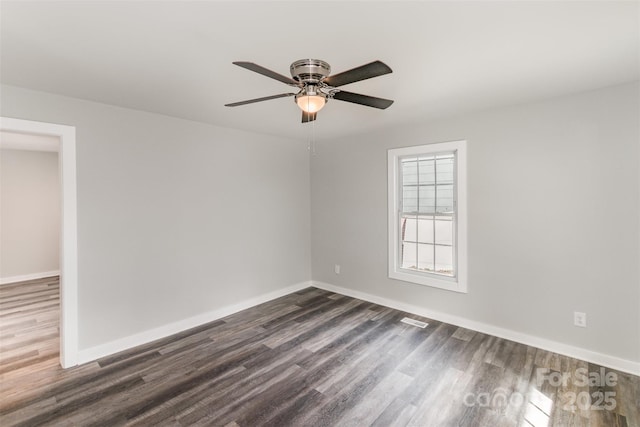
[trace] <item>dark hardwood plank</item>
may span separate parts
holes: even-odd
[[[539,380],[539,373],[574,376],[577,368],[599,373],[601,367],[561,355],[311,287],[193,329],[64,371],[58,365],[58,283],[55,277],[0,287],[0,425],[7,426],[71,425],[84,426],[386,426],[524,426],[539,423],[551,426],[640,426],[640,377],[605,369],[618,377],[616,385],[578,386],[574,380],[561,385]],[[615,395],[615,409],[601,410],[569,402],[572,395],[601,393]],[[403,317],[410,317],[430,323],[424,330],[400,322]]]

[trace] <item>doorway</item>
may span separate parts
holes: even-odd
[[[78,364],[78,321],[77,242],[77,212],[76,189],[76,150],[75,127],[71,126],[11,118],[0,117],[0,130],[13,133],[49,136],[59,138],[58,158],[60,175],[61,205],[60,250],[60,363],[64,369]]]

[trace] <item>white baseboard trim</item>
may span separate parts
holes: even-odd
[[[18,282],[33,280],[50,277],[59,276],[60,274],[60,270],[54,270],[56,271],[51,271],[35,273],[31,274],[7,277],[0,278],[0,285],[10,284]]]
[[[417,306],[363,292],[341,287],[318,281],[311,281],[312,286],[329,291],[356,298],[421,316],[513,341],[589,362],[636,375],[640,375],[640,363],[566,344],[503,328],[440,312],[430,310]]]
[[[107,343],[81,350],[78,353],[78,363],[82,364],[93,361],[106,356],[141,345],[211,322],[252,307],[306,288],[312,286],[311,282],[307,281],[251,298],[235,304],[217,309],[188,318],[139,333],[118,339]]]

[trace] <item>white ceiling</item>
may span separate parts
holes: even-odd
[[[639,2],[586,1],[417,1],[339,1],[256,2],[186,1],[45,1],[1,1],[1,79],[3,83],[219,125],[296,138],[307,138],[310,125],[319,140],[503,105],[515,104],[637,80],[639,76]],[[345,86],[345,90],[396,100],[390,108],[384,111],[332,100],[313,125],[300,123],[300,112],[291,97],[233,108],[223,107],[226,103],[291,91],[288,86],[231,64],[235,60],[251,61],[288,76],[291,61],[309,57],[328,61],[335,74],[379,58],[395,71],[391,74]]]

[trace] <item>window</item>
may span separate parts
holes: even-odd
[[[466,141],[457,141],[388,150],[389,234],[389,278],[461,292],[467,292],[466,272]]]

